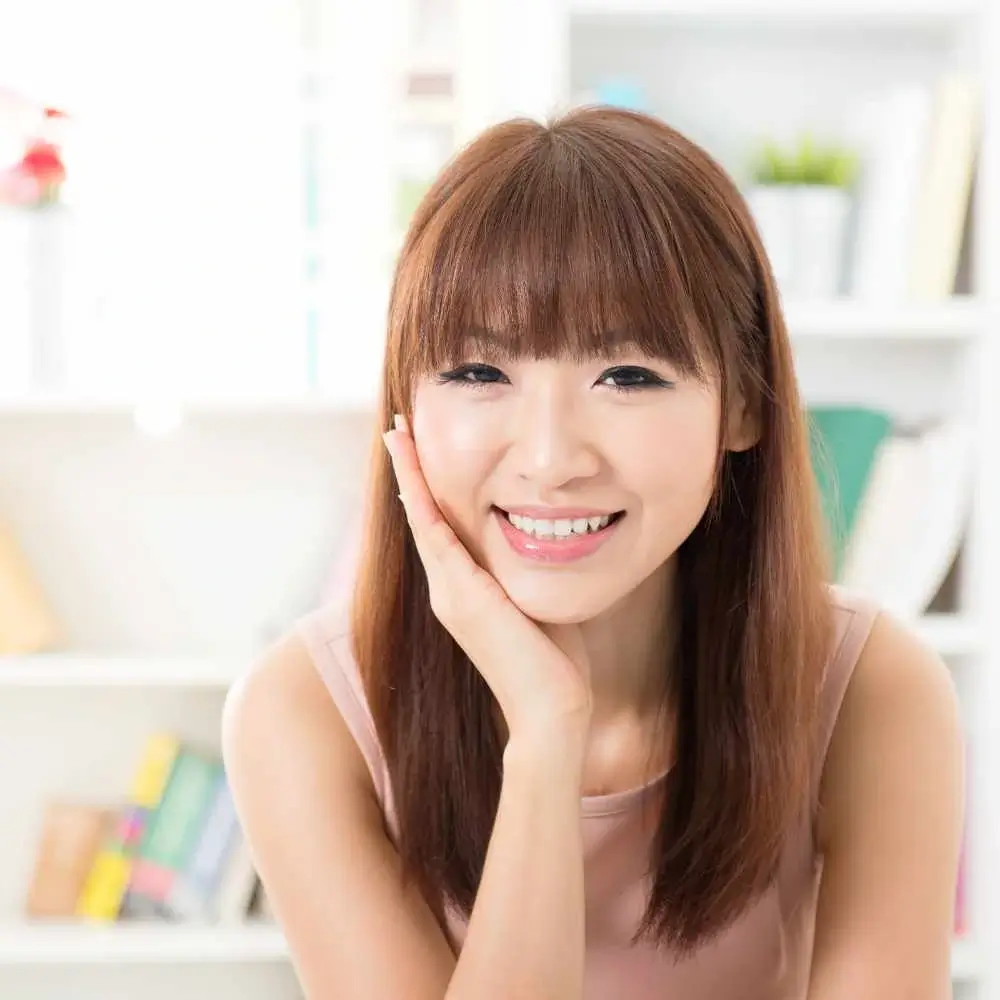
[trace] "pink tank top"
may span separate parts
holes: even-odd
[[[647,889],[645,867],[658,810],[642,808],[654,795],[658,781],[638,789],[581,799],[585,854],[586,917],[585,1000],[681,1000],[788,1000],[806,998],[821,861],[814,844],[811,825],[806,822],[789,839],[775,884],[722,934],[682,961],[667,949],[629,943],[644,911]],[[365,758],[391,835],[397,830],[389,778],[356,663],[352,657],[343,609],[330,605],[301,618],[296,628]],[[830,592],[836,619],[836,637],[824,684],[823,752],[824,756],[847,684],[876,616],[876,606],[835,586]],[[462,915],[450,912],[447,919],[454,944],[460,948],[466,928]]]

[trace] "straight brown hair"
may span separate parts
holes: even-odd
[[[734,389],[750,402],[759,419],[759,440],[747,451],[728,452],[720,434],[715,495],[704,517],[677,553],[679,629],[675,656],[663,663],[665,696],[677,709],[675,763],[667,779],[651,861],[648,907],[638,935],[687,952],[725,928],[773,882],[786,839],[816,808],[819,696],[832,636],[827,564],[806,429],[778,295],[758,233],[736,185],[707,153],[658,119],[635,112],[601,107],[574,110],[547,124],[517,118],[490,128],[458,154],[440,174],[415,213],[397,264],[392,287],[378,432],[374,438],[362,547],[350,612],[353,645],[390,773],[405,877],[415,879],[442,926],[446,908],[471,913],[499,801],[503,747],[492,694],[476,669],[431,612],[425,574],[410,536],[380,433],[398,412],[410,415],[415,378],[454,364],[476,329],[503,333],[517,357],[604,357],[609,330],[694,377],[719,376],[725,429]]]

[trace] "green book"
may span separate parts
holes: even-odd
[[[859,509],[872,474],[881,445],[892,432],[892,418],[883,411],[861,407],[841,406],[809,407],[806,414],[810,425],[810,446],[812,466],[819,486],[833,565],[834,579],[840,578],[846,547],[855,526]]]
[[[214,799],[223,764],[220,759],[183,748],[177,756],[160,804],[149,820],[138,850],[123,908],[123,917],[171,917],[168,903],[178,876],[185,868],[199,838],[205,818]]]

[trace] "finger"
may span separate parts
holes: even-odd
[[[432,496],[422,472],[412,437],[404,430],[392,430],[384,435],[399,485],[400,493],[418,552],[428,572],[437,572],[440,567],[450,573],[471,574],[478,568],[453,531]]]

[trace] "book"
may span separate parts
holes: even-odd
[[[855,112],[855,140],[862,154],[850,267],[849,290],[853,297],[869,301],[902,301],[907,299],[911,274],[911,256],[917,225],[917,211],[932,126],[933,96],[930,87],[908,82],[893,86],[865,101]]]
[[[173,918],[207,922],[218,918],[216,906],[219,887],[225,876],[231,856],[239,849],[241,831],[229,784],[223,770],[217,776],[211,803],[208,808],[194,847],[183,871],[179,872],[165,904]]]
[[[925,473],[922,462],[921,440],[918,435],[895,434],[881,446],[859,507],[852,536],[846,541],[840,582],[846,587],[862,592],[875,599],[884,599],[892,589],[897,567],[905,566],[915,541],[918,519],[918,498],[921,488],[921,480]]]
[[[168,904],[176,879],[185,868],[196,844],[205,817],[213,799],[222,763],[217,757],[199,753],[189,747],[182,747],[177,755],[159,806],[151,816],[135,856],[122,906],[122,916],[126,918],[148,918],[175,919]]]
[[[274,911],[270,896],[265,887],[261,882],[258,886],[252,910],[251,915],[263,922],[276,922],[276,915]]]
[[[25,905],[25,914],[32,919],[55,918],[70,918],[75,915],[76,904],[94,860],[115,819],[115,810],[84,803],[51,800],[44,809],[39,840]]]
[[[230,854],[219,884],[214,904],[215,918],[222,924],[243,923],[252,910],[259,885],[259,880],[245,836],[241,832],[238,838],[234,849]]]
[[[887,412],[858,406],[815,406],[808,409],[807,414],[810,430],[810,445],[812,466],[818,484],[831,553],[834,579],[840,578],[848,542],[854,530],[860,507],[880,449],[892,431],[892,420]]]
[[[923,301],[944,299],[954,292],[979,142],[981,95],[978,83],[969,75],[948,72],[939,79],[935,91],[928,146],[924,163],[916,211],[914,238],[911,244],[908,277],[910,298]]]
[[[76,906],[76,916],[98,922],[114,922],[120,915],[132,871],[132,865],[150,817],[157,809],[180,748],[179,738],[169,733],[156,733],[147,739],[126,802],[119,811],[112,830],[98,852],[85,881]]]
[[[873,598],[891,612],[910,620],[926,611],[944,583],[960,549],[972,500],[975,466],[973,429],[959,419],[948,419],[910,435],[898,434],[882,445],[860,506],[852,536],[848,539],[840,582]]]

